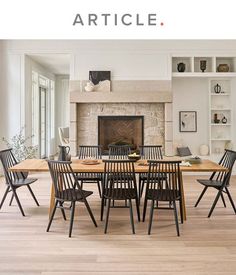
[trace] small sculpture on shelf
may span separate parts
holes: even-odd
[[[181,62],[177,64],[177,68],[178,72],[184,72],[186,67],[185,63]]]
[[[220,119],[218,119],[218,114],[216,112],[214,115],[214,121],[213,119],[214,123],[218,124],[220,121]]]
[[[225,124],[227,123],[227,119],[224,115],[221,121],[224,125]]]
[[[200,68],[203,73],[206,69],[206,67],[207,61],[205,60],[200,60]]]
[[[221,86],[217,83],[214,87],[214,92],[218,94],[221,92]]]

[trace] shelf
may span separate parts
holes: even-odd
[[[227,108],[212,108],[211,111],[231,111],[231,109]]]
[[[231,126],[231,124],[215,123],[212,123],[211,126]]]
[[[211,139],[211,141],[231,141],[231,139],[229,138],[215,138]]]
[[[228,93],[218,93],[220,94],[215,93],[211,93],[211,96],[230,96],[230,94]]]
[[[208,72],[204,73],[200,72],[182,72],[184,73],[178,72],[173,72],[172,75],[172,77],[202,77],[217,78],[221,78],[219,77],[225,78],[236,77],[236,72],[228,72],[224,73],[216,72]]]

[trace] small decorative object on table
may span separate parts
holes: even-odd
[[[131,154],[129,154],[128,157],[130,160],[136,160],[134,161],[140,160],[141,156],[135,153]]]
[[[227,64],[219,64],[217,68],[217,72],[229,72],[229,65]]]
[[[191,163],[189,164],[198,164],[202,163],[201,157],[200,159],[198,156],[194,156],[196,157],[189,158],[184,161]]]
[[[206,67],[207,61],[205,60],[200,60],[200,68],[203,73],[206,69]]]
[[[184,72],[186,67],[184,63],[182,62],[177,64],[177,68],[178,72]]]
[[[227,123],[227,119],[224,115],[221,121],[224,125],[225,124]]]
[[[214,92],[218,94],[219,93],[221,92],[221,86],[217,83],[214,87]]]

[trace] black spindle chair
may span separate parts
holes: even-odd
[[[10,206],[14,197],[20,210],[22,215],[25,216],[24,212],[17,193],[17,189],[23,186],[27,187],[37,206],[39,206],[39,204],[30,186],[30,184],[31,184],[38,180],[34,178],[27,178],[28,174],[27,173],[19,172],[13,172],[9,171],[9,167],[10,168],[18,163],[12,152],[12,149],[7,149],[0,151],[0,158],[3,168],[4,172],[5,180],[7,187],[3,197],[0,205],[0,209],[1,209],[6,198],[8,193],[12,191],[12,196],[9,204]]]
[[[226,171],[218,172],[213,172],[212,174],[208,180],[202,179],[198,179],[197,181],[204,186],[204,188],[197,201],[195,205],[196,208],[206,191],[209,187],[214,188],[218,191],[214,201],[208,215],[209,219],[211,215],[220,197],[221,197],[222,200],[225,207],[226,207],[225,201],[224,198],[223,193],[226,193],[228,197],[233,209],[236,215],[236,208],[228,188],[229,187],[232,170],[236,159],[236,152],[231,150],[225,150],[224,154],[219,162],[219,164],[226,168]]]
[[[139,147],[141,158],[141,159],[150,160],[158,160],[163,159],[162,149],[162,145],[144,145]],[[143,192],[145,182],[147,182],[147,173],[141,173],[139,176],[139,198],[141,199]]]
[[[98,145],[99,146],[93,145],[80,145],[78,149],[78,159],[86,159],[90,158],[95,159],[102,159],[102,155],[101,150],[102,150],[102,146]],[[92,183],[96,182],[98,187],[99,195],[101,198],[101,187],[102,177],[102,173],[77,173],[78,179],[81,183],[81,188],[83,188],[83,183]]]
[[[140,216],[138,198],[137,188],[135,175],[134,164],[134,160],[104,160],[105,165],[104,178],[104,183],[102,196],[101,215],[101,220],[103,220],[103,215],[105,202],[107,201],[107,212],[106,217],[105,228],[104,233],[107,233],[109,214],[111,206],[111,200],[114,201],[118,200],[121,201],[129,201],[130,217],[133,235],[135,232],[132,205],[132,200],[135,200],[137,209],[138,221],[140,221]]]
[[[71,237],[73,225],[74,218],[75,206],[76,202],[80,202],[84,203],[93,222],[96,228],[97,226],[94,216],[87,201],[87,197],[88,197],[94,193],[91,191],[82,190],[81,186],[79,184],[78,180],[71,167],[71,162],[67,161],[48,161],[48,164],[55,191],[55,204],[48,224],[47,233],[49,230],[57,208],[65,210],[71,210],[70,218],[69,237]],[[72,204],[69,208],[63,206],[64,202],[69,202]],[[64,218],[65,220],[65,215]]]
[[[109,159],[128,159],[128,156],[131,152],[131,146],[127,145],[108,145],[109,153]]]
[[[149,163],[149,167],[145,197],[143,213],[143,221],[145,221],[146,210],[148,201],[149,200],[152,202],[150,210],[150,214],[148,230],[148,234],[152,233],[151,232],[152,222],[153,218],[154,206],[155,201],[162,201],[169,202],[170,205],[173,205],[173,208],[162,207],[156,207],[159,209],[166,209],[168,210],[173,209],[174,212],[177,234],[179,237],[179,230],[178,215],[177,210],[176,201],[179,201],[180,207],[181,219],[181,223],[183,223],[182,207],[181,192],[181,186],[180,169],[179,165],[182,161],[160,161],[150,160]]]

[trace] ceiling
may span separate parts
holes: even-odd
[[[68,54],[32,54],[34,55],[29,55],[29,57],[51,72],[51,73],[55,74],[64,75],[64,74],[69,75],[70,73],[70,55]]]

